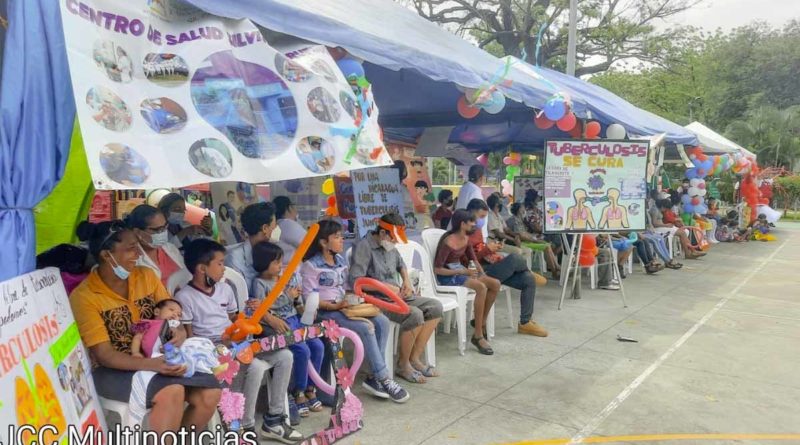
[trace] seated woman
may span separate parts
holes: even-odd
[[[163,356],[156,358],[137,358],[132,355],[131,345],[133,337],[132,326],[142,320],[153,318],[155,305],[170,296],[151,268],[135,266],[141,251],[134,232],[119,221],[100,223],[90,239],[90,250],[99,263],[87,279],[71,293],[70,302],[80,335],[97,366],[93,372],[94,383],[99,395],[104,398],[130,403],[132,414],[144,415],[144,408],[150,409],[149,429],[156,432],[177,431],[181,426],[206,425],[214,413],[220,397],[219,383],[212,374],[196,373],[190,378],[184,378],[185,365],[169,365]],[[183,328],[171,330],[172,341],[177,347],[187,337]],[[132,392],[134,378],[144,389],[144,394]],[[136,371],[152,371],[152,373],[142,373]]]
[[[675,204],[674,201],[669,201],[673,204],[670,208],[662,207],[662,219],[664,223],[671,224],[680,230],[684,230],[688,237],[691,250],[695,252],[701,252],[708,244],[705,240],[704,230],[697,227],[693,226],[694,222],[692,215],[680,213],[680,204]],[[679,213],[686,216],[686,221],[678,216]]]
[[[210,214],[203,218],[200,226],[190,225],[185,221],[186,207],[185,199],[179,193],[169,193],[159,201],[158,208],[167,219],[168,241],[180,249],[194,239],[212,236],[212,222]]]
[[[502,243],[491,235],[484,244],[480,231],[476,231],[468,237],[470,245],[487,275],[510,287],[520,290],[521,307],[520,312],[520,320],[517,333],[542,337],[548,336],[548,331],[539,325],[531,319],[533,312],[536,287],[536,279],[534,274],[530,271],[524,258],[517,254],[502,253]],[[467,207],[477,219],[486,217],[488,210],[487,204],[480,200],[473,199]]]
[[[524,221],[525,211],[524,206],[520,203],[513,203],[510,208],[511,216],[507,221],[508,230],[517,235],[521,239],[522,245],[527,247],[533,251],[543,251],[546,264],[554,279],[559,281],[560,277],[560,267],[551,245],[547,242],[539,235],[534,234],[528,231]]]
[[[476,294],[474,302],[474,331],[471,341],[482,355],[492,355],[493,351],[488,341],[485,326],[489,313],[500,288],[500,281],[485,274],[474,251],[469,243],[469,236],[478,231],[476,224],[476,216],[471,212],[464,209],[459,209],[454,212],[451,222],[451,229],[442,235],[436,250],[434,262],[434,271],[440,285],[453,286],[464,286],[474,290]]]
[[[617,252],[617,263],[620,275],[622,278],[626,278],[626,274],[624,269],[624,265],[628,260],[634,249],[633,240],[629,238],[628,233],[624,232],[623,234],[612,234],[608,235],[609,238],[613,247]]]
[[[395,246],[398,242],[406,242],[401,234],[406,230],[403,218],[394,212],[381,216],[376,230],[370,232],[355,245],[350,261],[349,282],[351,288],[359,277],[370,277],[383,283],[404,299],[410,308],[409,314],[398,314],[394,312],[383,310],[384,315],[390,320],[400,325],[398,366],[395,374],[412,383],[425,383],[427,378],[439,376],[438,372],[432,367],[422,362],[421,357],[430,338],[442,317],[443,307],[439,300],[415,295],[406,266]]]
[[[319,231],[308,251],[306,252],[301,270],[303,294],[306,299],[314,291],[319,292],[319,307],[317,317],[326,320],[332,320],[342,327],[352,330],[358,334],[363,343],[365,354],[371,365],[371,371],[362,386],[366,391],[377,397],[391,400],[398,403],[406,402],[410,397],[407,391],[390,377],[384,359],[388,337],[391,333],[388,317],[380,313],[371,317],[351,315],[351,319],[345,312],[350,305],[345,298],[345,286],[348,274],[348,267],[341,254],[344,246],[343,229],[341,224],[332,220],[320,220]]]
[[[438,197],[439,206],[433,214],[432,217],[435,227],[441,228],[446,230],[450,222],[453,212],[454,200],[452,190],[444,189],[439,192]]]
[[[281,247],[284,252],[284,261],[287,262],[293,256],[295,251],[302,241],[306,234],[306,229],[297,221],[298,217],[298,212],[294,203],[286,196],[277,196],[273,201],[275,208],[275,216],[280,235],[277,244]]]
[[[562,252],[562,239],[560,234],[543,234],[544,224],[544,218],[541,201],[538,192],[532,188],[525,191],[525,197],[523,202],[524,210],[523,222],[525,227],[528,232],[536,236],[540,236],[552,246],[553,253],[557,258]]]
[[[129,215],[126,220],[127,225],[132,229],[138,241],[140,254],[137,266],[145,266],[151,268],[165,286],[173,273],[185,268],[184,259],[177,247],[169,243],[166,217],[157,209],[145,203],[136,207]]]
[[[485,203],[488,207],[488,234],[503,243],[503,252],[518,254],[528,262],[532,256],[532,252],[530,248],[522,246],[522,240],[518,234],[510,230],[501,214],[503,207],[502,196],[498,193],[494,193],[487,198]]]

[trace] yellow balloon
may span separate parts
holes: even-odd
[[[322,184],[322,188],[321,186],[322,192],[326,195],[330,195],[334,193],[334,183],[332,178],[327,178]]]

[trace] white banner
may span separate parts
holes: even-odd
[[[545,232],[565,232],[569,233],[595,232],[643,231],[646,227],[645,220],[646,176],[649,141],[593,140],[558,140],[545,142],[544,199]]]
[[[3,389],[3,395],[0,399],[0,443],[30,443],[30,439],[46,443],[67,443],[66,436],[86,431],[91,425],[97,430],[105,430],[104,418],[93,383],[89,358],[80,338],[58,268],[40,270],[0,283],[0,385]],[[37,433],[19,431],[9,438],[10,425],[31,425]]]
[[[381,142],[377,109],[368,90],[360,100],[324,47],[312,47],[284,55],[267,45],[258,29],[250,20],[226,20],[174,1],[60,0],[63,25],[77,110],[94,185],[98,189],[140,189],[183,186],[197,183],[232,181],[256,183],[320,175],[392,163]]]

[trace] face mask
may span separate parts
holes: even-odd
[[[279,241],[281,236],[281,230],[279,226],[276,226],[274,230],[272,231],[270,239],[273,243]]]
[[[485,226],[486,222],[486,218],[481,218],[476,220],[476,226],[474,226],[478,229],[482,229]]]
[[[205,281],[207,285],[207,286],[212,287],[217,283],[217,281],[210,277],[206,271]]]
[[[382,240],[380,243],[382,247],[385,251],[390,252],[396,248],[395,244],[392,242],[388,240]]]
[[[179,327],[181,323],[180,320],[168,320],[167,323],[170,328],[175,329]]]
[[[118,263],[114,257],[109,253],[110,257],[114,263],[112,267],[115,275],[121,280],[125,280],[129,277],[130,273],[129,271],[120,265]]]
[[[153,247],[160,247],[165,245],[168,243],[168,239],[169,233],[165,230],[155,234],[151,234],[151,240],[150,245]]]
[[[176,225],[180,225],[184,222],[184,218],[185,214],[180,212],[170,212],[168,218],[168,223]]]

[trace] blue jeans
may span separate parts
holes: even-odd
[[[671,261],[668,248],[666,244],[665,238],[660,234],[656,234],[646,233],[644,237],[646,241],[650,242],[658,256],[666,263]]]
[[[369,318],[369,321],[359,320],[352,320],[348,318],[340,311],[327,311],[319,310],[318,317],[324,320],[332,320],[342,327],[356,332],[363,344],[366,357],[369,361],[371,365],[371,374],[379,380],[385,379],[390,377],[384,360],[388,336],[390,333],[390,323],[387,317],[382,314]]]
[[[305,391],[309,386],[308,365],[309,359],[318,373],[320,373],[324,354],[324,346],[322,342],[319,338],[313,338],[300,343],[295,344],[288,347],[292,354],[294,359],[292,372],[293,384],[290,388],[290,393],[301,392]],[[299,317],[295,315],[284,319],[292,330],[298,329],[304,327],[300,322]]]

